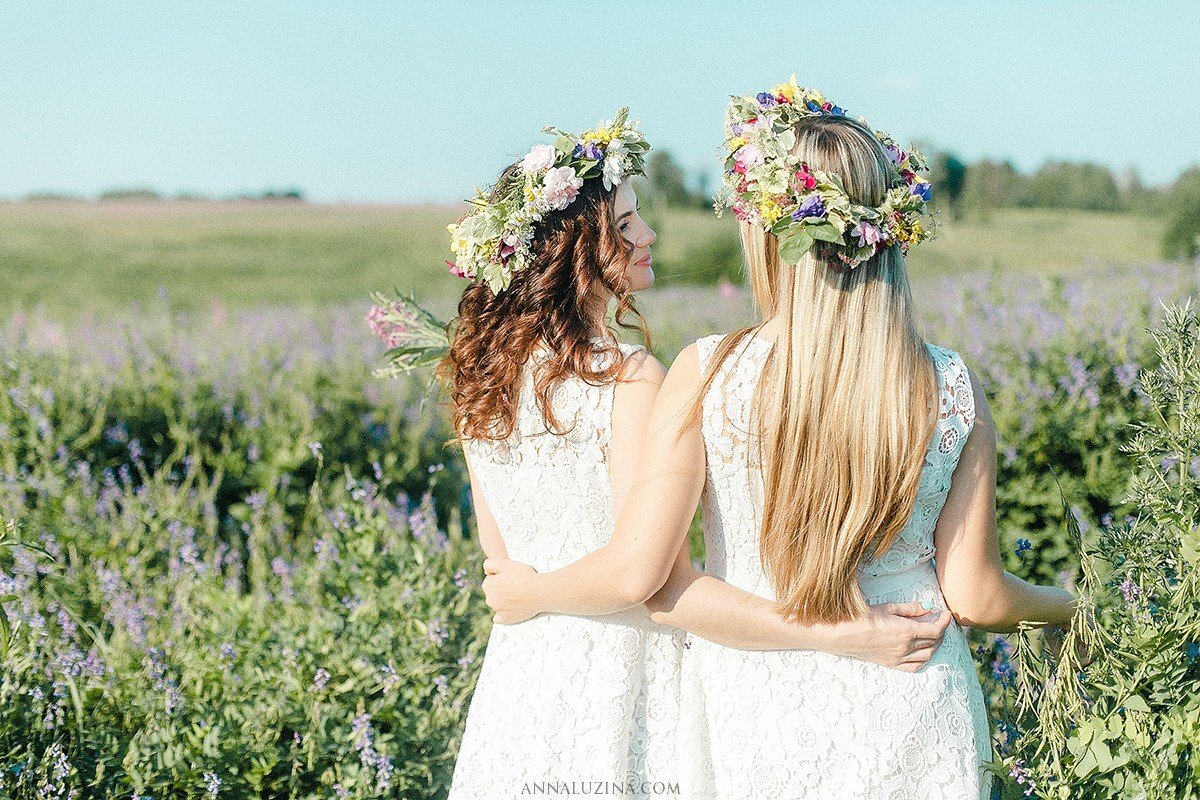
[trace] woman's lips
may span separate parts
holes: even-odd
[[[648,254],[634,263],[644,268],[650,268],[652,261],[652,256]]]

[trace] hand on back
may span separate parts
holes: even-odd
[[[908,672],[918,671],[935,654],[953,617],[948,611],[930,611],[917,601],[907,603],[874,605],[866,617],[831,626],[832,643],[829,652]]]

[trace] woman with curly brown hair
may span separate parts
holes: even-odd
[[[648,334],[631,293],[651,287],[654,233],[640,216],[628,176],[640,173],[647,144],[622,110],[615,119],[577,137],[558,130],[555,145],[539,145],[505,171],[496,184],[452,230],[455,273],[474,281],[464,292],[442,373],[450,385],[455,426],[466,453],[481,545],[490,558],[514,559],[545,572],[559,569],[606,545],[631,489],[646,424],[665,370],[643,347],[620,343],[605,321],[612,303],[618,325]],[[538,793],[594,793],[638,798],[677,793],[675,747],[682,632],[653,623],[643,605],[597,616],[547,613],[517,625],[494,625],[471,705],[450,794],[450,798],[509,798]],[[813,627],[790,623],[742,590],[715,580],[704,595],[722,613],[693,631],[734,648],[834,648],[886,664],[920,637],[940,637],[941,625],[915,623],[901,615],[923,615],[919,606],[883,615],[870,626]]]

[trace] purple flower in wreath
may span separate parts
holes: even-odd
[[[931,184],[926,181],[917,181],[912,184],[910,188],[910,193],[920,198],[922,201],[927,202],[931,200]]]
[[[778,105],[778,102],[774,96],[767,92],[761,92],[756,95],[756,99],[762,109],[766,110]]]
[[[819,194],[812,194],[805,198],[798,208],[792,213],[791,218],[796,221],[811,217],[821,217],[825,215],[826,208]]]
[[[860,221],[851,231],[854,236],[858,238],[860,247],[876,245],[884,241],[885,237],[884,233],[876,226],[871,223],[864,221]]]
[[[894,144],[888,144],[886,148],[889,158],[893,164],[898,167],[906,161],[908,157],[908,153],[900,147]]]
[[[596,160],[598,161],[603,159],[604,153],[595,142],[590,142],[585,145],[581,143],[576,145],[573,154],[574,158],[583,158]]]

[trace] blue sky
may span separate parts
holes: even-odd
[[[90,3],[58,0],[0,0],[0,198],[48,189],[90,194],[112,187],[149,186],[166,192],[197,191],[218,195],[296,185],[318,200],[412,201],[461,199],[536,141],[544,123],[577,131],[629,104],[652,144],[672,150],[689,169],[713,166],[726,95],[761,90],[791,74],[901,140],[919,139],[971,159],[991,154],[1030,170],[1048,158],[1098,160],[1120,169],[1136,167],[1148,183],[1163,183],[1200,159],[1200,12],[1194,2],[1040,2],[966,3],[755,2],[443,2],[266,0]]]

